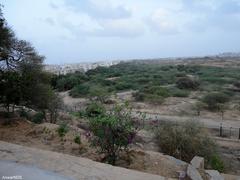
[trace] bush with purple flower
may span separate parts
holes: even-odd
[[[128,145],[132,143],[136,133],[136,129],[134,126],[134,122],[132,121],[131,114],[131,109],[126,104],[124,105],[117,105],[110,110],[111,111],[106,111],[106,113],[93,117],[89,119],[91,133],[93,134],[92,139],[92,141],[93,145],[99,148],[100,152],[105,154],[105,158],[107,162],[113,165],[115,165],[116,161],[119,157],[119,153],[122,151],[126,151],[128,147]]]

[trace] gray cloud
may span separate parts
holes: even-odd
[[[188,23],[186,27],[190,29],[187,30],[198,32],[202,32],[207,30],[215,28],[219,29],[223,31],[227,31],[231,32],[238,31],[240,30],[240,3],[234,0],[214,0],[210,1],[202,0],[204,1],[190,0],[183,0],[183,7],[182,11],[189,13],[189,16],[193,16],[192,20]]]
[[[49,6],[53,9],[58,9],[59,8],[55,3],[51,2],[50,1]]]
[[[56,25],[55,24],[55,21],[51,18],[49,17],[44,20],[47,24],[48,24],[52,26]]]
[[[131,17],[132,14],[130,10],[123,6],[112,7],[109,2],[109,5],[97,6],[99,5],[92,2],[94,1],[88,0],[83,0],[79,1],[73,0],[66,0],[65,3],[65,4],[73,10],[77,12],[83,12],[87,14],[92,17],[96,18],[107,19],[118,19],[127,18]]]
[[[65,62],[70,59],[77,62],[92,59],[96,60],[110,58],[116,59],[127,58],[132,58],[200,55],[213,54],[226,51],[240,51],[240,40],[239,36],[240,28],[240,19],[239,0],[173,0],[169,1],[163,0],[94,0],[45,0],[41,1],[23,0],[2,0],[5,6],[4,11],[4,15],[19,37],[31,41],[38,50],[47,57],[47,62]]]
[[[239,14],[240,12],[240,6],[239,2],[232,0],[229,0],[225,1],[222,3],[220,5],[217,9],[217,11],[216,9],[217,13],[230,14]]]
[[[140,23],[137,23],[130,20],[110,20],[108,21],[103,21],[99,22],[98,27],[99,28],[91,29],[92,30],[85,29],[84,25],[80,24],[79,25],[75,25],[72,23],[68,21],[62,22],[62,27],[63,27],[72,33],[77,37],[107,37],[111,38],[112,37],[131,38],[135,38],[140,36],[144,34],[145,30],[141,25]]]
[[[121,5],[117,5],[113,6],[113,4],[100,1],[86,0],[79,1],[75,0],[63,0],[64,3],[55,10],[59,15],[55,19],[47,18],[46,21],[47,23],[52,25],[57,24],[62,28],[66,30],[76,37],[112,37],[135,38],[144,34],[144,28],[142,23],[137,20],[132,18],[132,12],[125,7]]]

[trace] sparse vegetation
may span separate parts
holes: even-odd
[[[176,87],[172,87],[168,88],[169,90],[170,96],[177,97],[188,97],[190,93],[190,91],[189,90],[181,89],[180,89]]]
[[[44,114],[41,112],[36,113],[32,118],[31,121],[37,124],[38,124],[42,123],[45,118]]]
[[[219,172],[223,172],[224,170],[224,163],[219,156],[220,155],[215,155],[211,156],[211,157],[209,161],[210,164],[212,168],[219,171]]]
[[[58,81],[63,81],[63,79],[69,79],[69,77],[79,77],[79,82],[71,88],[70,95],[74,97],[87,97],[91,98],[95,97],[101,101],[111,94],[117,92],[129,90],[137,90],[134,96],[137,101],[144,101],[156,103],[162,103],[166,97],[188,97],[192,91],[200,91],[204,94],[210,94],[213,92],[222,92],[227,95],[231,92],[231,96],[235,96],[238,92],[227,88],[227,86],[232,85],[236,87],[238,80],[240,77],[240,72],[237,68],[225,67],[213,67],[193,65],[166,65],[136,62],[125,62],[108,68],[104,67],[99,67],[93,70],[88,71],[85,75],[79,75],[79,73],[71,74],[63,76],[54,77],[56,85]],[[59,91],[64,89],[56,87]],[[209,109],[213,108],[210,104]]]
[[[193,110],[197,111],[196,112],[196,115],[199,116],[200,116],[201,111],[206,107],[206,104],[200,101],[196,102],[193,106]]]
[[[106,110],[102,104],[97,102],[93,102],[87,106],[85,112],[86,116],[89,117],[94,117],[101,116],[105,114]]]
[[[74,141],[75,143],[80,145],[81,143],[81,138],[78,134],[76,137],[75,135]]]
[[[62,123],[57,130],[59,137],[61,137],[62,141],[63,139],[63,138],[69,130],[69,128],[66,123]]]
[[[212,166],[212,168],[219,169],[221,165],[217,164],[221,162],[220,159],[216,159],[217,151],[216,152],[217,147],[214,141],[208,135],[200,125],[200,124],[194,121],[188,121],[183,124],[173,124],[167,123],[158,128],[156,132],[156,135],[158,142],[160,150],[165,153],[180,159],[190,162],[193,157],[197,155],[204,157],[208,165]]]

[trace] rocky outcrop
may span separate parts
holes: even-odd
[[[204,158],[203,157],[195,156],[191,161],[190,163],[194,168],[199,169],[204,169]]]
[[[195,167],[190,164],[189,163],[187,170],[187,176],[192,180],[203,180],[203,179],[199,172]]]
[[[210,180],[224,180],[224,178],[218,171],[214,170],[206,170],[205,173],[206,171],[207,179]]]

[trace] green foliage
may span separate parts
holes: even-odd
[[[106,111],[104,107],[101,103],[96,102],[92,102],[92,103],[88,105],[85,111],[86,112],[86,116],[89,117],[94,117],[104,115]]]
[[[127,82],[121,82],[117,83],[115,87],[116,89],[117,90],[122,91],[123,90],[127,90],[131,89],[132,85],[131,83]]]
[[[169,124],[171,123],[164,124],[157,129],[156,134],[159,146],[163,152],[180,159],[184,160],[188,162],[196,155],[203,156],[207,161],[208,162],[212,156],[213,155],[217,153],[216,150],[216,145],[214,141],[207,135],[203,128],[201,128],[200,124],[196,122],[192,121],[188,121],[183,124],[184,125],[179,125]]]
[[[210,93],[204,96],[202,100],[202,102],[206,103],[207,104],[207,108],[210,110],[218,110],[220,104],[223,104],[229,101],[230,99],[230,97],[224,93],[220,92],[212,92],[214,93]]]
[[[59,137],[63,138],[69,130],[69,128],[66,123],[62,123],[57,130]]]
[[[141,101],[139,102],[144,101],[144,93],[140,92],[135,92],[134,94],[133,92],[133,97],[134,97],[136,101]]]
[[[104,103],[104,102],[109,94],[106,88],[101,86],[102,85],[95,85],[91,86],[91,87],[89,91],[89,95],[92,97],[96,97],[97,99],[98,100],[103,103]]]
[[[133,138],[135,134],[135,129],[133,125],[133,121],[131,119],[129,110],[123,106],[115,106],[109,113],[105,113],[101,115],[99,115],[89,119],[90,129],[93,134],[93,138],[92,141],[93,145],[98,147],[100,150],[100,152],[105,154],[107,162],[113,165],[115,165],[116,161],[119,156],[119,152],[122,151],[126,150],[128,146],[132,141]]]
[[[9,26],[8,26],[6,21],[4,17],[3,18],[2,7],[3,7],[0,3],[0,49],[1,51],[0,56],[0,60],[1,64],[3,62],[9,67],[11,66],[13,62],[9,62],[9,49],[10,51],[13,44],[14,39],[15,41],[15,36],[13,32]]]
[[[30,120],[30,115],[27,113],[29,112],[27,112],[23,109],[22,108],[19,112],[20,117],[26,118],[26,119]]]
[[[41,112],[39,112],[34,115],[33,116],[31,120],[33,122],[37,124],[41,124],[45,118],[45,115]]]
[[[238,88],[240,88],[240,81],[236,81],[235,83],[234,81],[234,86]]]
[[[181,89],[174,87],[173,87],[169,88],[169,90],[170,96],[177,97],[188,97],[190,93],[190,91],[182,89]]]
[[[144,93],[153,95],[153,94],[158,96],[165,97],[169,97],[170,95],[169,91],[167,91],[169,90],[163,87],[157,86],[150,86],[152,87],[148,87],[144,89]]]
[[[5,72],[0,72],[0,84],[1,88],[0,93],[0,101],[3,102],[3,103],[7,109],[8,113],[10,104],[14,104],[18,105],[20,102],[22,96],[21,95],[22,91],[21,90],[21,81],[20,76],[17,72],[7,71]]]
[[[164,97],[153,94],[148,94],[144,96],[144,100],[150,103],[157,104],[162,104],[163,103],[165,98]]]
[[[139,93],[134,94],[136,101],[146,101],[150,102],[154,100],[156,101],[152,103],[161,103],[165,100],[163,99],[171,96],[178,97],[188,97],[192,90],[198,90],[204,92],[220,91],[224,92],[227,87],[237,82],[240,77],[240,73],[239,68],[201,66],[195,65],[162,65],[157,62],[149,62],[134,61],[130,62],[125,62],[109,67],[100,67],[89,71],[83,75],[76,74],[62,75],[58,77],[59,81],[62,79],[78,79],[78,83],[67,83],[68,84],[72,84],[70,95],[74,97],[87,97],[93,99],[94,97],[103,102],[106,96],[119,91],[135,90]],[[228,90],[227,94],[233,96],[238,93],[236,92]]]
[[[50,114],[50,123],[56,123],[59,111],[59,109],[61,109],[63,103],[61,98],[57,94],[53,93],[49,98],[50,98],[47,106]]]
[[[215,155],[211,156],[211,157],[209,161],[210,164],[212,168],[219,171],[219,172],[223,172],[224,170],[224,163],[218,155]]]
[[[197,115],[200,116],[201,111],[206,107],[206,104],[200,101],[199,101],[195,103],[192,108],[194,109],[192,110],[195,110]]]
[[[70,91],[70,95],[73,97],[83,97],[87,95],[88,95],[90,87],[90,85],[85,83],[86,84],[81,84],[76,86]]]
[[[81,143],[81,138],[78,134],[76,137],[75,135],[74,141],[75,143],[80,145]]]
[[[151,103],[157,104],[161,104],[163,103],[165,98],[170,96],[170,93],[168,89],[163,87],[157,86],[153,86],[145,88],[142,91],[142,89],[138,92],[137,92],[132,95],[134,96],[136,101],[147,101]]]
[[[6,21],[0,12],[0,51],[1,49],[0,57],[0,61],[1,65],[0,70],[0,103],[5,105],[9,113],[9,105],[23,105],[29,107],[38,111],[44,111],[49,108],[49,104],[53,93],[50,83],[52,75],[43,71],[43,63],[44,57],[38,54],[34,47],[28,42],[23,40],[19,40],[14,34],[12,30],[8,27]],[[1,12],[1,6],[0,9]]]
[[[52,83],[53,87],[57,89],[59,91],[63,91],[70,90],[76,86],[85,82],[88,80],[87,76],[80,72],[75,72],[77,73],[69,74],[68,74],[64,76],[53,77],[54,79],[54,81]]]
[[[81,110],[76,112],[71,112],[72,115],[77,117],[82,118],[87,117],[86,111],[85,110]]]
[[[186,77],[182,77],[178,79],[176,83],[177,87],[180,89],[185,89],[194,90],[198,89],[198,88],[200,84],[198,81],[192,78]]]

